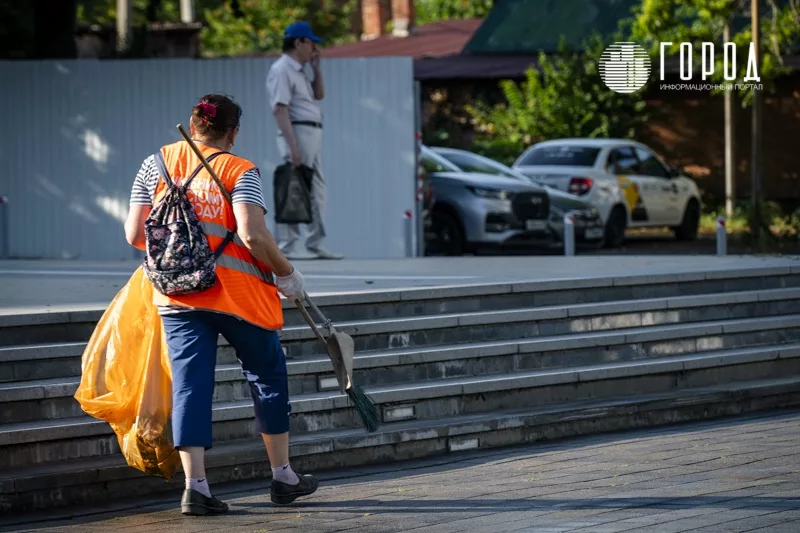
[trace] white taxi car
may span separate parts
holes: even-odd
[[[583,197],[597,208],[605,224],[605,245],[611,247],[623,245],[625,228],[654,227],[665,226],[671,228],[679,240],[694,240],[697,236],[701,212],[701,197],[697,185],[678,168],[670,168],[646,145],[632,140],[576,138],[544,141],[531,146],[516,160],[513,167],[537,182]]]

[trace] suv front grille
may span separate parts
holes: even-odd
[[[522,221],[530,219],[546,219],[549,214],[549,196],[545,193],[516,193],[512,200],[512,206],[514,215],[517,219]]]

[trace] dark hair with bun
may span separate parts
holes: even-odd
[[[242,110],[240,106],[230,97],[217,94],[209,94],[202,97],[198,103],[193,107],[191,122],[197,133],[205,137],[216,139],[221,138],[239,126]]]

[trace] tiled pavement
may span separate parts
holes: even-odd
[[[180,516],[175,499],[140,502],[138,508],[125,510],[75,509],[71,520],[41,522],[0,531],[95,532],[135,533],[146,532],[192,533],[207,532],[244,533],[329,533],[347,531],[362,533],[405,532],[423,533],[562,532],[604,533],[621,532],[673,533],[691,531],[706,533],[737,532],[800,533],[800,412],[780,412],[723,420],[534,444],[519,448],[450,455],[442,458],[325,474],[319,492],[291,507],[278,508],[269,503],[264,482],[211,487],[231,505],[231,512],[223,517],[193,518]]]

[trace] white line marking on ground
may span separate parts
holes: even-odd
[[[0,275],[12,275],[41,276],[125,276],[130,277],[133,272],[111,271],[96,271],[44,270],[0,270]]]
[[[414,280],[421,279],[444,280],[452,280],[475,279],[478,277],[474,276],[429,276],[425,275],[415,276],[372,275],[329,275],[303,274],[304,278],[329,279],[349,279],[358,280],[362,279],[371,280]]]
[[[477,279],[477,276],[432,276],[422,275],[418,276],[400,275],[373,275],[365,274],[361,275],[307,274],[303,274],[304,278],[319,279],[364,280],[451,280]],[[130,277],[133,272],[113,271],[89,271],[67,270],[0,270],[0,275],[44,276],[119,276]]]

